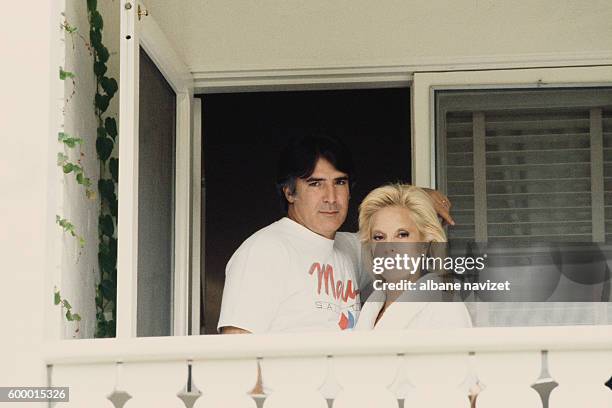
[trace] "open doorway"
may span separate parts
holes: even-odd
[[[348,216],[341,231],[357,231],[357,207],[368,191],[388,181],[411,181],[411,153],[410,88],[390,88],[384,89],[209,94],[199,95],[202,99],[203,193],[202,231],[205,238],[202,244],[202,283],[201,334],[216,333],[225,276],[225,265],[241,243],[257,230],[283,217],[275,189],[276,165],[279,153],[290,136],[298,134],[320,134],[332,136],[342,140],[350,147],[355,163],[357,183],[352,191]]]

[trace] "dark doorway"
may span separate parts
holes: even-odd
[[[232,254],[244,240],[257,230],[283,217],[275,190],[276,166],[278,155],[289,136],[297,134],[326,134],[342,140],[350,146],[355,162],[357,183],[351,194],[351,203],[347,220],[341,230],[357,231],[357,206],[369,191],[386,182],[399,180],[409,182],[411,178],[411,161],[410,90],[406,88],[387,89],[214,94],[202,95],[203,107],[203,189],[205,208],[202,229],[205,233],[203,294],[202,333],[215,333],[218,319],[225,274],[225,266]]]

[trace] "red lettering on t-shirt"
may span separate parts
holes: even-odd
[[[346,287],[344,282],[340,280],[336,281],[334,275],[333,266],[328,264],[322,264],[316,262],[311,265],[309,272],[309,275],[313,275],[316,270],[317,276],[318,283],[317,292],[319,295],[324,281],[325,285],[325,293],[329,296],[329,289],[331,288],[333,298],[336,299],[340,298],[345,302],[349,299],[355,299],[360,290],[357,289],[353,290],[353,282],[349,279],[346,283]]]

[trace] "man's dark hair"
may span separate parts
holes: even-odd
[[[276,187],[281,203],[281,208],[285,214],[288,209],[288,202],[283,191],[286,186],[291,193],[295,193],[296,187],[296,182],[298,178],[306,179],[311,176],[319,159],[322,158],[326,160],[331,164],[339,171],[347,174],[349,178],[349,184],[351,188],[354,183],[354,174],[353,163],[351,154],[346,145],[339,140],[325,136],[300,136],[292,139],[282,151],[278,162]]]

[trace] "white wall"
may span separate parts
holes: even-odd
[[[58,38],[50,39],[52,33],[58,33],[60,2],[39,2],[35,7],[24,7],[19,3],[9,3],[2,8],[7,17],[0,27],[0,53],[4,62],[0,68],[1,108],[0,132],[3,141],[0,151],[0,226],[0,320],[2,335],[0,339],[0,382],[2,386],[18,385],[45,386],[47,381],[46,370],[40,352],[44,337],[72,336],[70,325],[63,326],[60,332],[56,330],[44,331],[51,326],[45,310],[52,310],[54,319],[61,322],[60,307],[53,307],[53,295],[49,277],[61,269],[65,272],[63,294],[73,303],[74,309],[86,319],[81,325],[82,337],[92,335],[95,316],[93,305],[93,269],[97,267],[97,201],[87,203],[81,186],[76,185],[73,178],[60,182],[64,178],[55,163],[55,155],[62,148],[57,141],[58,124],[62,118],[60,101],[51,97],[61,90],[57,75],[60,56]],[[93,91],[84,91],[92,86],[91,62],[81,46],[75,42],[76,57],[67,63],[65,69],[78,71],[77,85],[79,89],[67,114],[66,129],[86,139],[84,165],[92,176],[98,173],[95,151],[95,123],[92,118]],[[79,262],[75,263],[76,248],[71,237],[63,237],[55,223],[55,215],[60,207],[76,219],[75,224],[83,229],[87,246]],[[100,2],[107,24],[104,36],[106,43],[118,43],[118,31],[114,38],[109,33],[118,30],[118,21],[107,16],[106,9],[110,7],[118,17],[118,2]],[[110,73],[118,79],[118,54],[111,54]],[[68,6],[81,7],[86,3],[79,0],[67,0]],[[116,99],[108,110],[116,112],[118,103]],[[84,14],[80,14],[78,26],[83,27]],[[88,28],[81,28],[87,38]],[[33,403],[22,406],[40,406]],[[53,259],[63,263],[55,265]],[[78,11],[71,7],[69,13]],[[69,52],[72,46],[69,39]]]
[[[94,336],[96,318],[95,295],[96,284],[99,280],[98,255],[98,220],[100,204],[99,194],[93,200],[86,197],[84,187],[76,183],[74,174],[63,175],[61,169],[56,168],[58,196],[57,212],[60,216],[69,220],[75,227],[77,233],[85,239],[85,246],[81,250],[76,239],[68,234],[59,232],[55,235],[59,245],[54,249],[59,252],[58,266],[61,278],[60,288],[62,297],[67,299],[73,307],[72,311],[79,314],[82,319],[80,323],[63,320],[61,337],[66,338],[90,338]],[[91,178],[92,184],[91,189],[97,191],[100,168],[95,147],[97,122],[93,102],[96,91],[95,78],[93,71],[93,58],[82,38],[77,35],[64,34],[65,52],[64,69],[75,74],[75,85],[68,79],[64,83],[65,114],[60,116],[64,131],[72,136],[82,138],[84,141],[80,148],[64,148],[57,142],[55,147],[69,156],[72,163],[79,159],[87,177]],[[99,0],[98,9],[104,18],[103,41],[111,54],[106,75],[118,80],[119,16],[118,3]],[[69,25],[76,27],[85,40],[89,42],[89,25],[87,15],[86,2],[79,0],[66,0],[65,16]],[[113,99],[106,113],[116,117],[118,109],[118,94]]]
[[[462,64],[472,62],[509,62],[525,60],[587,59],[610,58],[612,50],[612,3],[608,0],[514,0],[510,1],[488,0],[335,0],[269,0],[232,2],[224,0],[144,0],[150,11],[192,71],[199,72],[263,69],[358,66]]]
[[[48,143],[57,143],[51,137],[49,126],[50,81],[49,42],[51,2],[38,2],[35,6],[25,7],[22,3],[14,2],[3,4],[3,21],[0,27],[0,54],[3,62],[0,71],[0,104],[1,109],[0,132],[2,143],[0,150],[0,237],[0,325],[2,333],[0,337],[0,382],[1,386],[20,385],[44,385],[45,369],[37,354],[43,335],[43,320],[44,302],[52,302],[52,294],[44,292],[46,221]],[[53,68],[53,74],[57,76],[57,68]]]

